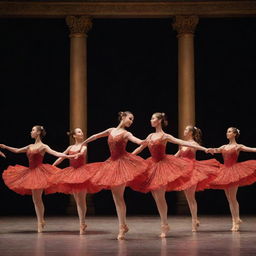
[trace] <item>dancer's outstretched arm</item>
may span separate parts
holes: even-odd
[[[110,128],[104,131],[93,135],[89,137],[82,143],[81,147],[87,144],[88,143],[93,141],[99,138],[108,136],[112,130],[113,129],[115,128]]]
[[[22,153],[27,152],[27,151],[29,147],[29,145],[21,148],[17,148],[8,146],[3,144],[0,144],[0,148],[5,149],[14,153]]]
[[[52,155],[58,157],[69,158],[73,158],[77,155],[67,155],[63,153],[59,152],[56,151],[51,149],[48,145],[44,145],[44,148],[45,152],[46,152]]]
[[[143,149],[147,147],[147,145],[142,145],[138,147],[131,153],[135,155],[136,155],[143,151]]]
[[[127,132],[126,136],[125,134],[125,138],[126,138],[130,141],[139,145],[142,145],[145,141],[138,138],[134,136],[133,135],[131,132]]]
[[[249,152],[256,152],[256,148],[248,147],[244,145],[239,145],[239,149],[240,151]]]
[[[133,151],[132,154],[136,155],[143,151],[143,149],[147,147],[148,145],[148,141],[151,135],[152,134],[148,135],[146,139],[142,142],[142,144]]]
[[[223,146],[216,148],[210,148],[209,151],[211,154],[222,153],[222,151],[225,146],[224,144]]]
[[[60,157],[52,164],[55,166],[59,165],[65,158],[66,157]],[[64,154],[68,154],[71,147],[70,145],[63,153]]]
[[[209,150],[208,149],[204,147],[199,145],[198,143],[194,142],[190,142],[186,141],[176,138],[173,136],[169,134],[164,134],[164,138],[162,139],[166,139],[169,142],[183,146],[185,146],[195,148],[195,149],[204,151],[208,153]]]

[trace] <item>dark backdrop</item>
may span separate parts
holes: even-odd
[[[136,118],[131,130],[137,137],[144,138],[152,131],[149,122],[152,113],[156,111],[165,111],[169,118],[169,125],[165,131],[177,136],[178,111],[177,106],[177,39],[169,19],[146,19],[100,20],[93,21],[93,27],[88,36],[88,135],[98,132],[110,127],[117,125],[117,112],[121,110],[131,110]],[[67,147],[69,142],[66,133],[69,127],[69,33],[64,20],[54,19],[1,19],[0,25],[1,37],[0,43],[1,59],[0,65],[1,97],[1,130],[0,142],[12,146],[21,147],[32,142],[29,136],[30,128],[36,124],[43,124],[47,130],[47,135],[44,141],[54,149],[62,151]],[[250,146],[256,146],[255,121],[255,95],[256,23],[255,18],[237,19],[200,19],[195,38],[196,102],[196,125],[202,129],[204,134],[204,142],[206,146],[217,147],[226,143],[225,134],[226,128],[232,125],[241,129],[240,143]],[[9,190],[1,179],[0,184],[1,215],[34,213],[31,196],[21,196]],[[197,193],[199,213],[214,214],[229,213],[228,207],[223,191],[211,190]],[[149,214],[156,213],[154,202],[150,194],[144,195],[127,189],[126,198],[129,214]],[[254,185],[239,189],[238,197],[242,213],[256,214],[256,206],[253,202],[256,195],[256,187]],[[44,197],[47,214],[65,214],[69,196],[58,194]],[[110,192],[104,191],[93,196],[96,214],[111,214],[115,212]],[[89,145],[89,162],[105,160],[109,154],[106,139],[101,139]],[[18,164],[28,165],[24,154],[16,155],[6,151],[7,159],[0,159],[1,172],[9,165]],[[171,192],[166,195],[171,214],[176,212],[176,192]],[[256,159],[253,153],[242,153],[239,160]],[[168,145],[167,153],[176,153],[177,145]],[[200,152],[197,158],[202,159],[211,157]],[[48,155],[44,161],[52,163],[55,159]],[[146,149],[141,156],[146,157],[150,154]],[[128,150],[134,149],[136,145],[128,144]],[[215,157],[221,161],[220,156]]]

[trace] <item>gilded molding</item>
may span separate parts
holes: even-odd
[[[196,15],[202,18],[243,17],[256,17],[256,0],[224,1],[177,1],[171,2],[163,1],[159,1],[128,2],[123,0],[113,2],[109,1],[99,2],[84,1],[76,2],[69,2],[65,1],[61,2],[46,2],[42,1],[38,2],[30,1],[25,2],[21,1],[10,2],[6,1],[0,1],[0,18],[14,17],[21,18],[21,17],[30,18],[63,18],[69,16],[87,16],[95,18],[170,18],[176,16],[187,16]]]

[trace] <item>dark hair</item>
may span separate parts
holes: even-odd
[[[239,139],[238,138],[240,135],[240,130],[238,128],[234,127],[230,127],[230,130],[231,128],[234,134],[235,132],[235,139]]]
[[[197,128],[196,126],[188,125],[187,127],[190,129],[188,130],[192,132],[192,136],[195,141],[199,144],[202,144],[202,133],[201,129]]]
[[[168,124],[167,115],[163,112],[157,112],[152,115],[155,115],[160,121],[161,119],[161,123],[162,127],[166,127]]]
[[[41,138],[45,137],[46,133],[46,131],[43,126],[39,125],[35,125],[34,127],[38,130],[36,131],[40,131],[40,138],[43,139]]]
[[[118,113],[118,120],[119,122],[123,119],[122,118],[130,114],[134,115],[133,114],[133,113],[129,111],[121,111],[119,112]]]

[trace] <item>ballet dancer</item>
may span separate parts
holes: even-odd
[[[145,171],[147,167],[147,165],[144,160],[140,157],[127,152],[126,149],[127,142],[130,141],[139,145],[143,143],[143,141],[137,138],[125,129],[130,127],[134,120],[134,115],[129,111],[125,111],[123,112],[119,112],[118,117],[119,123],[117,127],[108,129],[104,131],[91,136],[85,140],[82,144],[83,145],[91,142],[102,137],[108,137],[108,143],[111,155],[105,162],[88,164],[93,172],[97,170],[94,176],[90,180],[94,185],[99,186],[112,191],[113,198],[116,208],[119,224],[119,232],[117,239],[121,240],[125,239],[125,233],[127,233],[129,229],[126,223],[126,205],[123,197],[126,185],[130,181]]]
[[[166,127],[168,123],[166,114],[157,112],[152,115],[151,120],[151,126],[155,128],[155,132],[148,135],[146,141],[149,143],[141,146],[134,150],[133,154],[139,154],[147,145],[152,156],[146,160],[149,165],[146,173],[140,176],[129,184],[134,189],[143,192],[151,192],[157,206],[161,220],[161,232],[160,237],[164,238],[170,229],[168,223],[167,215],[168,209],[165,197],[166,191],[178,190],[181,186],[189,181],[193,168],[193,163],[191,160],[179,158],[172,155],[165,154],[167,142],[195,148],[199,150],[207,151],[207,149],[194,142],[189,142],[176,138],[171,135],[164,132],[162,127]]]
[[[185,195],[188,203],[191,214],[192,220],[192,232],[196,232],[200,224],[197,215],[197,203],[195,197],[195,192],[204,190],[208,185],[217,175],[220,166],[219,162],[215,159],[211,159],[203,161],[196,161],[196,153],[197,149],[185,146],[181,146],[175,156],[182,158],[186,158],[190,159],[194,161],[194,167],[191,176],[190,180],[182,186],[181,185],[180,190],[184,190]],[[184,133],[184,140],[190,142],[196,143],[201,146],[201,140],[202,134],[201,129],[190,125],[185,128]]]
[[[85,222],[85,217],[87,209],[86,202],[86,197],[87,193],[94,193],[99,191],[101,187],[96,187],[91,184],[89,180],[94,173],[86,169],[86,162],[87,146],[81,146],[84,140],[84,136],[83,132],[80,128],[76,128],[67,134],[75,140],[74,144],[69,146],[63,153],[65,154],[72,155],[76,154],[76,158],[70,159],[70,166],[61,170],[61,171],[55,181],[58,185],[54,188],[53,186],[54,192],[59,192],[69,194],[73,194],[76,203],[80,224],[80,235],[84,234],[87,226]],[[63,157],[59,157],[53,164],[55,166],[59,165],[64,159]]]
[[[232,217],[232,226],[231,231],[239,231],[241,222],[239,210],[239,204],[236,197],[237,195],[238,187],[253,184],[256,180],[256,160],[250,160],[237,163],[237,161],[240,151],[251,152],[256,152],[256,148],[248,147],[237,143],[236,139],[237,140],[240,134],[240,130],[235,127],[231,127],[227,129],[226,136],[229,141],[229,143],[218,148],[210,149],[214,153],[221,153],[224,160],[224,164],[220,168],[219,172],[217,176],[210,184],[210,188],[217,189],[224,189],[229,205]]]
[[[42,138],[44,137],[46,133],[44,127],[39,125],[37,125],[32,127],[31,134],[31,138],[35,139],[35,143],[21,148],[17,148],[11,147],[0,143],[0,148],[8,150],[14,153],[26,153],[29,161],[29,167],[25,167],[20,165],[10,166],[3,172],[2,176],[5,183],[9,188],[19,194],[23,195],[27,194],[31,194],[33,201],[37,218],[38,226],[38,232],[41,233],[45,225],[44,214],[44,205],[42,199],[42,194],[45,189],[46,194],[48,189],[53,185],[51,181],[54,174],[60,170],[52,165],[42,163],[45,153],[48,153],[57,157],[70,158],[74,156],[67,156],[67,155],[53,150],[47,145],[42,142]]]

